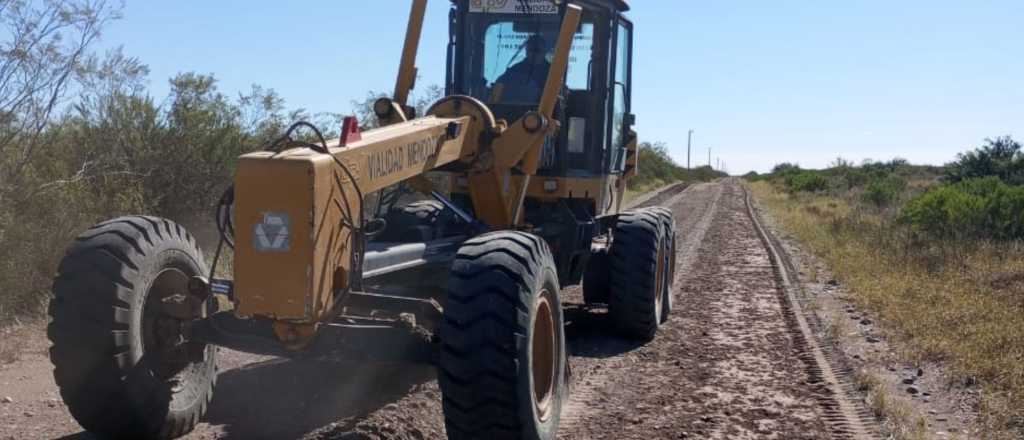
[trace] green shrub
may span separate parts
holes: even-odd
[[[1024,188],[1008,186],[996,177],[969,180],[953,185],[944,186],[926,193],[907,203],[902,214],[902,220],[911,226],[915,231],[940,238],[1013,240],[1024,239]]]
[[[798,164],[785,162],[774,165],[771,174],[778,175],[783,175],[799,172],[802,170]]]
[[[966,235],[975,235],[978,223],[982,220],[983,201],[981,197],[971,195],[949,185],[929,192],[911,201],[905,206],[902,214],[904,221],[917,231],[941,238],[948,237],[958,237]]]
[[[669,153],[667,145],[663,143],[645,143],[639,144],[638,151],[639,159],[638,157],[639,167],[638,174],[631,184],[639,186],[646,186],[662,184],[678,180],[682,180],[685,170],[677,165],[672,159]]]
[[[906,159],[898,158],[894,158],[887,162],[865,161],[861,166],[862,169],[876,173],[882,173],[886,174],[899,172],[913,168]]]
[[[802,171],[800,172],[791,174],[785,178],[786,185],[791,192],[816,192],[823,191],[829,187],[829,180],[820,173],[812,171]]]
[[[904,190],[906,186],[906,182],[902,179],[895,176],[890,175],[872,179],[865,187],[862,196],[863,201],[880,208],[893,205],[898,200],[900,195]]]
[[[896,182],[879,182],[894,176],[910,167],[905,160],[897,158],[887,162],[881,162],[867,161],[860,166],[855,166],[849,161],[839,158],[827,169],[821,171],[829,180],[829,190],[835,195],[840,195],[855,188],[866,188],[873,185],[873,190],[877,195],[879,191],[885,192],[894,185],[901,186]],[[904,189],[900,186],[896,191]]]
[[[651,143],[646,142],[639,144],[638,153],[638,175],[629,181],[629,189],[636,191],[644,191],[663,185],[683,181],[709,181],[717,178],[726,177],[726,174],[712,169],[706,166],[690,170],[680,166],[674,161],[669,153],[667,144],[660,142]]]
[[[946,180],[950,182],[956,182],[992,176],[998,177],[1010,185],[1024,185],[1024,155],[1021,144],[1010,137],[1006,136],[993,139],[986,139],[983,146],[975,150],[959,154],[957,161],[946,166]]]

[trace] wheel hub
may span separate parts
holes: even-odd
[[[543,422],[548,420],[552,415],[555,398],[555,387],[558,373],[556,360],[559,355],[560,341],[558,341],[553,308],[548,296],[548,292],[544,291],[540,296],[537,304],[533,326],[531,367],[533,378],[533,400],[538,419]]]
[[[168,268],[161,272],[154,280],[147,292],[141,325],[143,352],[152,356],[148,363],[157,374],[172,383],[194,363],[206,361],[206,345],[189,342],[188,326],[191,319],[197,318],[201,313],[193,298],[186,294],[190,277],[181,270],[174,268]]]

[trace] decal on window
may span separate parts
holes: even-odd
[[[558,14],[558,7],[550,0],[470,0],[470,12],[475,13],[493,13],[516,14]]]

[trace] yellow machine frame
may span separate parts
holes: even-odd
[[[408,121],[406,102],[415,80],[415,60],[427,0],[414,0],[394,98],[376,103],[375,110],[383,127],[362,133],[361,139],[351,143],[339,138],[328,143],[328,155],[304,147],[278,153],[258,152],[242,156],[236,178],[236,218],[238,241],[234,265],[239,316],[260,316],[275,319],[278,336],[284,340],[299,343],[312,337],[315,324],[326,318],[337,299],[336,293],[349,287],[355,269],[350,264],[355,242],[352,228],[343,224],[347,215],[362,220],[361,201],[354,195],[374,192],[410,179],[421,188],[429,184],[421,175],[458,160],[470,166],[468,190],[479,219],[493,229],[507,229],[521,226],[523,201],[528,193],[550,198],[571,192],[605,198],[611,190],[618,193],[618,202],[625,187],[620,181],[609,190],[605,179],[560,179],[558,192],[545,191],[532,177],[536,174],[544,139],[560,129],[553,113],[559,91],[563,86],[572,38],[580,22],[581,8],[569,4],[559,35],[556,52],[539,107],[511,124],[495,119],[485,104],[464,95],[445,98],[433,106],[427,116]],[[261,251],[249,244],[261,239],[256,230],[269,216],[289,219],[288,246],[276,251]]]

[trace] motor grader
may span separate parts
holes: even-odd
[[[54,283],[48,332],[55,379],[72,416],[88,431],[116,438],[174,438],[187,434],[201,420],[211,400],[217,373],[217,347],[290,358],[334,359],[349,362],[423,362],[437,365],[448,438],[553,439],[568,395],[568,368],[561,290],[581,283],[586,303],[607,306],[610,321],[624,337],[650,339],[671,311],[675,226],[668,211],[656,209],[622,211],[626,181],[637,172],[637,138],[631,106],[632,24],[623,14],[630,9],[625,0],[453,0],[450,11],[445,95],[420,116],[407,102],[417,76],[415,62],[427,0],[414,0],[394,95],[372,104],[380,128],[360,131],[360,122],[346,117],[338,139],[325,140],[318,127],[299,121],[265,150],[240,156],[234,182],[215,208],[220,241],[211,259],[205,259],[195,238],[176,222],[148,216],[122,217],[97,224],[70,244]]]

